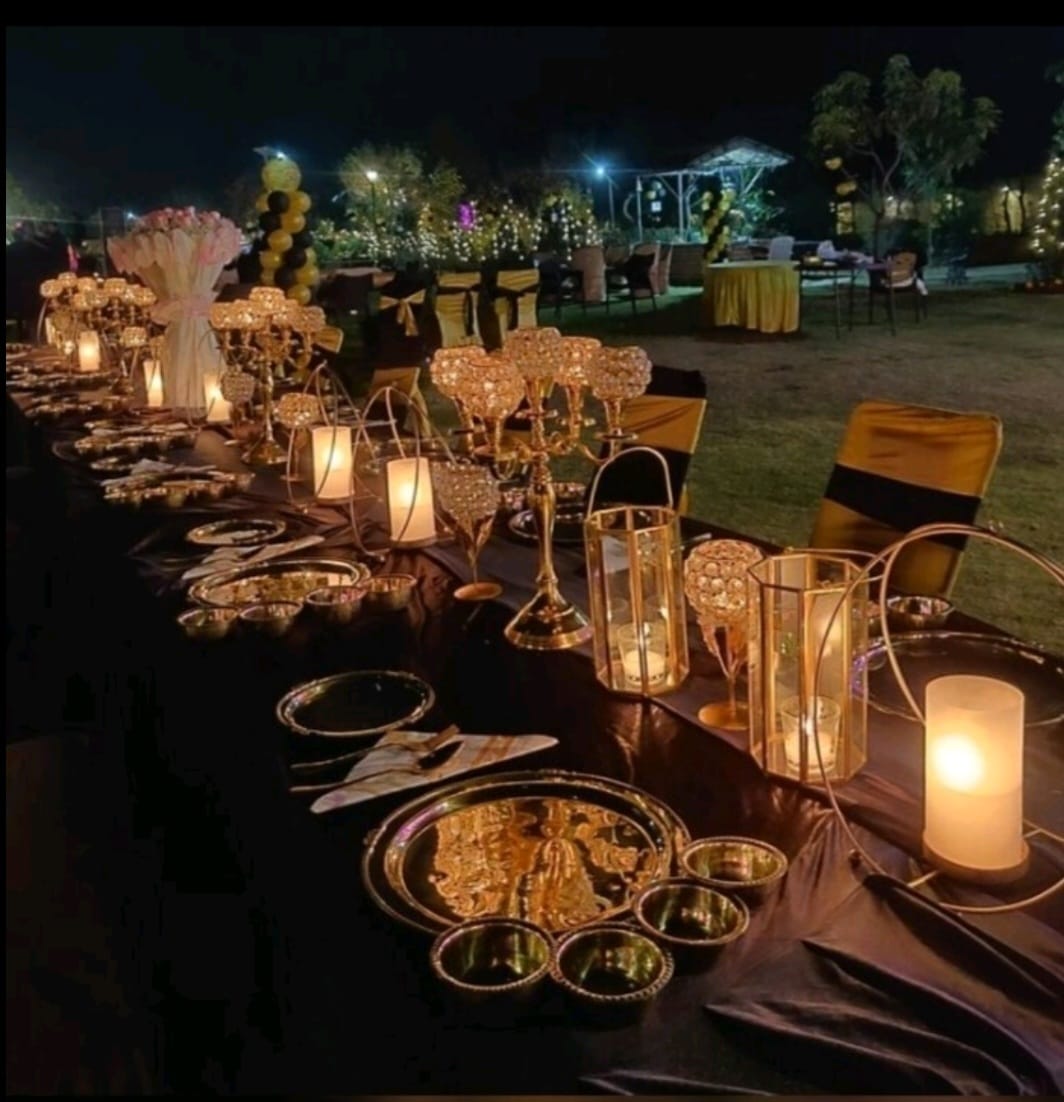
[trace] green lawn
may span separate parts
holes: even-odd
[[[699,332],[699,291],[677,291],[662,300],[656,313],[643,303],[634,318],[627,303],[587,311],[567,306],[559,324],[550,308],[539,319],[566,332],[598,336],[608,344],[639,343],[656,363],[702,371],[708,380],[709,409],[689,480],[694,515],[792,546],[805,543],[850,410],[860,399],[876,397],[955,409],[992,411],[1004,420],[1004,447],[979,520],[1062,560],[1064,550],[1064,297],[1020,294],[982,280],[959,290],[932,286],[928,320],[915,322],[907,299],[899,309],[898,334],[892,337],[884,317],[869,327],[859,300],[854,329],[836,340],[827,298],[807,300],[802,333],[779,338],[731,331]],[[960,607],[1034,641],[1064,652],[1064,596],[1045,576],[1017,558],[983,543],[972,543],[967,552],[953,597]],[[441,400],[431,406],[450,421]]]

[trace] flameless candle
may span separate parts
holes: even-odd
[[[152,408],[161,408],[164,404],[164,396],[163,379],[159,360],[146,359],[143,364],[147,401],[147,407]]]
[[[428,459],[411,457],[391,460],[386,465],[386,478],[390,533],[393,542],[407,544],[435,540],[436,532],[433,491]]]
[[[316,496],[322,500],[340,500],[349,498],[351,494],[352,454],[352,436],[350,426],[324,426],[312,429],[313,477]]]
[[[924,848],[930,858],[950,871],[977,879],[1004,879],[1023,870],[1027,852],[1022,823],[1024,693],[1006,682],[981,676],[957,675],[933,679],[926,688]]]
[[[205,403],[207,411],[205,419],[209,422],[228,422],[231,417],[231,404],[222,397],[219,375],[209,371],[203,376]]]
[[[840,720],[840,708],[836,701],[828,697],[818,696],[809,702],[803,715],[799,698],[795,696],[783,701],[780,706],[781,729],[783,733],[785,753],[788,771],[796,776],[800,776],[801,770],[802,739],[806,742],[805,751],[809,771],[818,777],[820,768],[817,755],[817,743],[820,748],[820,759],[827,774],[831,776],[835,767],[836,751]],[[813,711],[814,706],[816,719],[814,727]]]
[[[665,679],[667,673],[666,650],[666,626],[664,622],[644,623],[642,633],[638,632],[635,624],[627,624],[615,629],[627,689],[637,693],[643,689],[643,664],[645,660],[646,680],[647,687],[657,685]]]
[[[79,332],[78,343],[78,360],[80,372],[95,372],[100,370],[100,345],[98,333],[92,330]]]

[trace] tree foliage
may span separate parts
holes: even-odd
[[[968,98],[959,73],[935,68],[922,78],[914,71],[907,57],[897,54],[888,60],[878,88],[868,76],[853,71],[843,73],[816,94],[810,137],[813,148],[830,166],[839,160],[837,171],[856,185],[856,191],[874,213],[878,252],[878,231],[890,200],[906,195],[913,199],[933,199],[951,185],[957,172],[975,162],[1001,119],[997,105],[985,97]]]

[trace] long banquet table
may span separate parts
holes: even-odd
[[[391,552],[386,568],[413,573],[420,582],[408,613],[362,618],[346,629],[324,630],[303,619],[280,641],[248,637],[194,644],[180,635],[182,535],[193,523],[238,508],[286,517],[293,533],[310,528],[327,536],[318,553],[330,557],[354,555],[340,511],[288,504],[276,474],[260,474],[246,497],[182,512],[112,509],[83,467],[56,458],[52,447],[71,436],[12,417],[40,479],[41,566],[51,578],[51,660],[57,672],[77,679],[93,704],[100,748],[129,791],[131,851],[118,861],[131,939],[169,1041],[162,1061],[166,1084],[177,1089],[420,1093],[1057,1093],[1064,1086],[1064,902],[1060,895],[1022,912],[961,920],[932,902],[936,890],[972,901],[997,898],[935,882],[924,895],[850,863],[851,845],[821,795],[794,783],[766,778],[743,750],[740,738],[705,729],[692,717],[701,704],[724,695],[715,665],[693,632],[692,676],[679,692],[654,703],[611,696],[595,680],[586,648],[542,655],[514,649],[501,637],[512,607],[531,592],[535,549],[498,534],[485,550],[481,570],[505,583],[502,600],[472,610],[450,598],[455,576],[467,577],[458,551],[446,546]],[[519,761],[515,768],[559,767],[611,776],[642,787],[678,811],[693,835],[758,836],[783,848],[792,862],[784,887],[753,912],[748,934],[697,969],[682,970],[638,1022],[607,1028],[577,1018],[553,995],[517,1016],[485,1015],[455,1005],[431,976],[427,939],[380,914],[360,884],[359,857],[364,837],[402,798],[386,798],[318,817],[286,792],[286,734],[272,713],[290,686],[317,676],[354,668],[405,668],[429,680],[438,704],[423,725],[457,723],[464,732],[546,732],[560,741],[551,751]],[[865,845],[902,880],[912,876],[920,828],[920,732],[913,723],[872,713],[871,761],[839,796]],[[1027,731],[1027,815],[1058,831],[1064,830],[1064,734],[1058,729]],[[1015,891],[1048,884],[1061,871],[1060,852],[1036,843],[1031,875]],[[560,548],[556,558],[565,591],[586,605],[582,557]],[[190,459],[235,466],[234,450],[205,430]]]

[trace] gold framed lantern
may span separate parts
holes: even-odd
[[[868,583],[858,566],[846,558],[813,551],[794,551],[767,558],[749,568],[749,700],[750,750],[765,772],[813,784],[849,779],[863,767],[867,758],[867,698],[864,669],[853,660],[867,649]]]
[[[595,496],[602,473],[615,459],[600,467],[589,495],[588,514],[585,524],[585,541],[595,669],[598,680],[613,692],[653,697],[676,689],[688,676],[689,662],[683,582],[683,565],[678,513],[673,506],[667,466],[661,454],[649,448],[631,448],[616,458],[647,451],[661,463],[668,492],[669,506],[620,506],[594,511]]]

